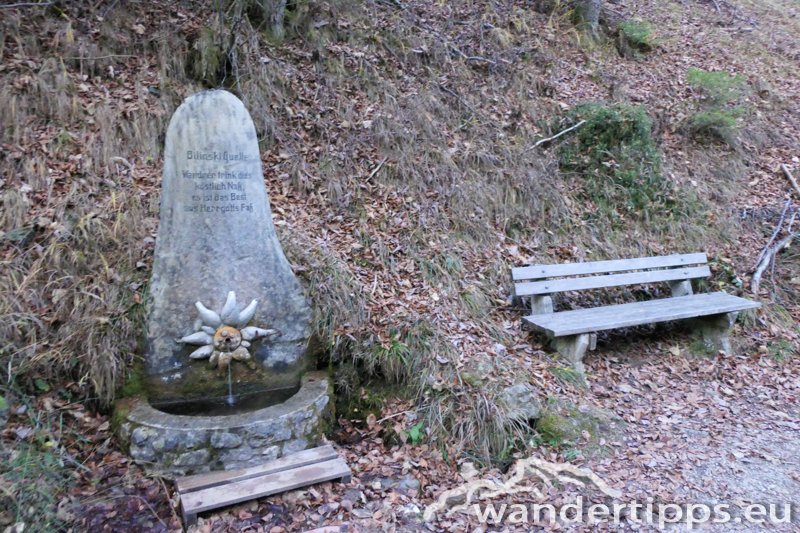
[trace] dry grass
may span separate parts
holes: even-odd
[[[109,402],[137,351],[142,332],[143,296],[155,222],[155,200],[142,188],[157,170],[152,164],[159,158],[162,132],[172,107],[167,103],[145,103],[144,88],[136,85],[110,99],[92,98],[88,107],[84,95],[94,90],[100,78],[117,80],[124,89],[127,75],[113,72],[121,59],[143,51],[130,35],[114,29],[130,21],[122,10],[122,20],[111,18],[102,28],[100,40],[76,32],[69,20],[41,13],[26,21],[13,12],[2,20],[2,31],[13,44],[3,49],[4,60],[29,58],[27,62],[16,61],[3,75],[3,84],[14,89],[0,94],[0,125],[9,148],[0,162],[3,213],[0,219],[2,258],[0,265],[0,354],[8,379],[61,378],[65,376],[90,385],[94,396]],[[155,41],[160,50],[175,48],[171,43]],[[22,23],[38,26],[39,32],[28,31]],[[161,64],[163,72],[172,71],[174,64]],[[175,57],[162,52],[162,60]]]
[[[282,45],[270,41],[247,19],[237,22],[234,65],[228,65],[223,83],[243,99],[253,118],[266,159],[268,182],[308,215],[294,215],[305,225],[279,231],[291,263],[296,266],[314,309],[314,328],[320,352],[336,365],[402,385],[424,406],[430,429],[482,457],[504,457],[512,447],[523,443],[527,427],[496,400],[496,384],[468,385],[446,363],[462,356],[451,342],[456,332],[442,317],[471,323],[493,342],[510,342],[504,326],[509,262],[505,247],[523,247],[545,262],[566,250],[593,250],[586,259],[682,250],[718,236],[680,212],[658,220],[632,220],[616,231],[583,221],[579,192],[559,172],[552,154],[530,149],[545,133],[540,126],[563,111],[552,96],[557,60],[541,35],[547,19],[525,8],[484,2],[419,5],[412,10],[390,7],[387,3],[299,2]],[[64,18],[35,14],[39,32],[30,32],[13,12],[1,22],[3,63],[17,57],[34,58],[35,67],[20,63],[0,74],[9,90],[0,94],[0,129],[11,148],[0,160],[2,186],[0,289],[0,358],[20,381],[57,371],[91,383],[98,397],[109,400],[135,355],[142,332],[142,305],[156,220],[158,163],[167,119],[183,98],[201,87],[187,76],[202,20],[187,31],[153,23],[141,37],[131,29],[144,18],[134,9],[115,9],[94,37]],[[402,278],[418,293],[440,295],[435,309],[375,317],[375,284],[395,285]],[[339,242],[322,242],[314,233],[329,221],[337,225]],[[450,8],[470,12],[469,25],[446,15]],[[362,249],[375,251],[369,262],[358,255]],[[111,86],[117,91],[106,96],[100,88]],[[317,27],[315,16],[330,23]]]

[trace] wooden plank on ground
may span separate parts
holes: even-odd
[[[664,256],[598,261],[592,262],[526,266],[512,269],[512,280],[517,281],[545,279],[553,277],[594,274],[609,273],[657,268],[680,267],[686,267],[692,265],[703,265],[707,263],[706,253],[692,253],[690,254],[679,254]]]
[[[601,288],[657,282],[683,280],[708,277],[711,273],[708,266],[686,268],[655,270],[598,276],[584,277],[519,283],[514,286],[515,296],[526,296]]]
[[[533,315],[522,318],[525,322],[556,337],[572,335],[639,325],[740,311],[761,307],[760,303],[724,293],[708,293],[593,308],[560,312],[551,314]]]
[[[264,464],[242,469],[212,472],[179,478],[175,481],[176,488],[182,495],[193,491],[278,472],[340,457],[330,444],[318,447],[301,451]]]
[[[280,471],[265,475],[214,486],[180,495],[181,505],[185,522],[190,524],[195,520],[198,513],[255,499],[326,481],[340,479],[349,480],[351,473],[349,467],[343,459],[337,458]]]

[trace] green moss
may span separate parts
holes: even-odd
[[[482,378],[472,373],[468,372],[461,372],[461,378],[464,383],[472,387],[477,387],[481,384]]]
[[[576,385],[585,386],[586,382],[584,377],[572,367],[551,367],[547,370],[556,377],[563,382],[567,383],[571,383]]]
[[[404,396],[403,391],[396,386],[388,385],[387,384],[373,381],[365,384],[358,395],[353,395],[346,398],[338,397],[336,405],[336,412],[345,419],[364,420],[371,414],[379,417],[386,402],[390,399]]]
[[[605,444],[601,444],[602,440],[613,441],[619,431],[622,421],[611,412],[589,406],[583,406],[579,408],[570,404],[555,402],[551,402],[545,409],[543,416],[537,422],[536,429],[540,437],[545,444],[559,448],[574,449],[579,445],[585,456],[598,456],[605,455],[608,451]]]
[[[145,380],[143,372],[137,365],[128,374],[126,382],[119,390],[116,397],[123,398],[146,394],[145,393]]]
[[[114,402],[113,410],[111,420],[111,426],[112,430],[115,434],[120,435],[120,430],[123,424],[127,419],[133,402],[133,398],[123,398]]]
[[[573,441],[580,438],[580,431],[569,417],[562,416],[556,413],[548,413],[541,418],[538,422],[536,428],[543,439],[549,444],[553,446],[560,446],[566,441]]]

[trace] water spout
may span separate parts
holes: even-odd
[[[228,365],[228,396],[226,401],[229,406],[233,406],[235,403],[235,399],[232,393],[232,382],[231,369],[231,365]]]

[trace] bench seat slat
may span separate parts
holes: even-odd
[[[514,268],[512,270],[512,280],[518,281],[534,280],[565,276],[596,274],[621,272],[656,268],[685,267],[692,265],[703,265],[707,263],[706,253],[692,253],[690,254],[678,254],[663,256],[575,263],[534,265]]]
[[[655,270],[598,276],[539,281],[516,284],[514,288],[516,296],[528,296],[600,288],[668,281],[684,280],[709,277],[711,273],[708,266],[675,269]]]
[[[667,321],[734,312],[761,307],[759,303],[724,293],[719,292],[693,295],[600,307],[529,316],[522,318],[526,323],[555,337],[579,334]]]

